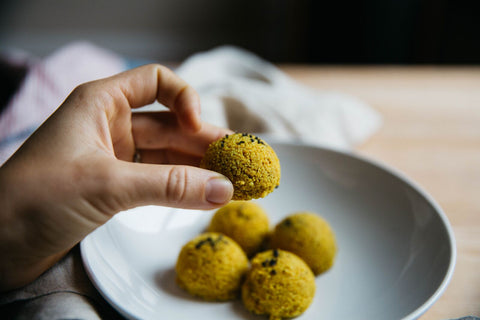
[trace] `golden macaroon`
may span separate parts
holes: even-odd
[[[286,251],[276,249],[263,252],[256,255],[251,262],[251,268],[247,274],[246,280],[242,286],[242,299],[243,303],[248,310],[256,314],[263,315],[269,315],[270,320],[295,317],[301,314],[308,308],[312,301],[315,293],[315,277],[311,270],[304,261],[294,254]]]
[[[267,215],[261,206],[254,202],[250,201],[233,201],[225,206],[217,210],[211,220],[208,231],[223,233],[237,242],[242,248],[246,252],[247,256],[251,256],[261,250],[269,233],[269,220]]]
[[[293,214],[287,217],[277,224],[271,238],[271,244],[272,248],[277,248],[289,251],[294,253],[304,260],[310,267],[315,275],[321,274],[331,268],[334,262],[337,249],[335,237],[334,233],[328,222],[317,214],[305,211]]]
[[[237,134],[228,135],[210,144],[201,162],[200,167],[218,172],[224,175],[232,182],[234,189],[233,200],[248,200],[262,198],[273,191],[280,184],[280,165],[279,160],[273,149],[265,142],[261,139],[253,135],[245,133],[235,133]]]
[[[199,235],[184,245],[178,257],[175,269],[176,271],[176,280],[179,286],[183,288],[192,295],[200,297],[206,300],[218,301],[229,300],[238,297],[244,276],[248,269],[248,259],[244,252],[236,242],[223,234],[210,232]]]

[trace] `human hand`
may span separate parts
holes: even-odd
[[[6,290],[23,285],[33,280],[57,261],[71,248],[93,230],[107,221],[117,212],[137,206],[151,204],[185,208],[212,209],[226,204],[232,198],[233,188],[230,182],[220,174],[196,167],[209,143],[231,132],[201,122],[199,100],[195,91],[167,68],[157,65],[148,65],[108,78],[78,86],[57,110],[0,169],[0,257],[0,290]],[[131,109],[152,103],[155,99],[170,108],[170,112],[132,113]],[[131,162],[137,149],[143,163]]]

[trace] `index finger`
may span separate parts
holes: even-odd
[[[180,125],[184,128],[195,132],[200,130],[201,126],[200,111],[200,101],[197,92],[186,82],[167,67],[157,64],[150,64],[123,72],[110,78],[106,79],[107,83],[118,87],[128,102],[131,108],[138,108],[152,103],[156,100],[167,107],[177,115]]]

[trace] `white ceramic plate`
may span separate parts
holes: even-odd
[[[328,220],[336,233],[339,249],[335,264],[330,271],[316,278],[317,290],[312,306],[298,319],[416,319],[436,301],[445,289],[453,272],[456,253],[453,233],[445,215],[432,198],[404,176],[384,166],[359,157],[332,150],[302,145],[274,143],[273,147],[280,158],[282,169],[281,187],[265,198],[258,201],[269,213],[273,226],[287,215],[300,210],[315,211]],[[249,314],[239,302],[205,302],[188,295],[175,284],[174,264],[182,245],[205,229],[213,212],[190,211],[149,206],[138,208],[121,213],[86,238],[81,244],[83,261],[90,278],[101,293],[118,311],[128,318],[143,319],[266,319]]]

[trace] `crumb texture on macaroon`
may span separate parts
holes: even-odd
[[[246,280],[242,286],[242,299],[244,304],[247,309],[256,314],[263,315],[269,315],[270,320],[295,317],[303,313],[312,303],[316,288],[315,282],[315,278],[311,270],[303,260],[294,254],[286,251],[276,249],[263,252],[256,255],[251,262],[251,268],[247,274]]]
[[[294,253],[304,260],[310,267],[316,276],[328,270],[333,266],[337,249],[336,241],[334,231],[326,220],[314,212],[300,211],[284,218],[281,222],[277,224],[271,238],[271,244],[272,248],[277,248],[289,251]]]
[[[201,162],[200,167],[218,172],[224,175],[232,182],[234,189],[233,200],[250,200],[264,197],[273,191],[280,184],[280,162],[274,150],[263,140],[253,135],[245,133],[235,133],[237,134],[228,135],[210,144]]]
[[[233,201],[225,206],[217,210],[211,220],[208,231],[222,233],[228,236],[237,242],[247,254],[250,257],[260,251],[265,245],[270,231],[268,215],[260,205],[252,201]]]
[[[176,280],[177,284],[191,294],[202,298],[206,300],[219,301],[230,300],[236,298],[239,294],[243,278],[248,269],[248,259],[246,255],[239,245],[230,238],[220,233],[209,232],[199,235],[184,245],[178,257],[175,269],[176,273]]]

